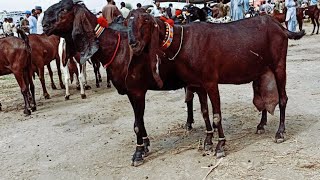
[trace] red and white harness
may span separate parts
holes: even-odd
[[[104,31],[104,30],[108,27],[100,22],[105,20],[102,20],[98,18],[97,22],[98,21],[97,27],[96,25],[95,29],[95,33],[97,38],[99,38]],[[120,39],[121,41],[120,33],[118,33],[118,39],[116,48],[111,59],[112,60],[107,61],[107,62],[104,66],[103,64],[104,68],[107,68],[114,60],[120,45]],[[105,23],[104,21],[103,23]]]

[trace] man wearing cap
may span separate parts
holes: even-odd
[[[29,22],[29,26],[30,34],[36,34],[37,32],[37,19],[33,16],[32,16],[30,11],[26,11],[25,13],[27,18]]]
[[[44,12],[43,14],[41,6],[36,6],[35,8],[37,16],[38,14],[37,27],[37,34],[43,34],[43,28],[42,23],[44,15]]]

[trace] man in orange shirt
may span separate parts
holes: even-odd
[[[118,8],[114,5],[112,4],[113,2],[113,0],[107,0],[108,4],[107,5],[103,7],[102,12],[103,17],[107,19],[108,23],[108,24],[112,23],[112,22],[117,16],[121,15],[121,13]]]

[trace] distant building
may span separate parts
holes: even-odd
[[[3,22],[4,18],[9,18],[9,17],[13,18],[13,22],[17,22],[15,21],[19,20],[20,17],[24,17],[25,16],[24,11],[13,11],[9,12],[5,11],[0,11],[0,22]]]

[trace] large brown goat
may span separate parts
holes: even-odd
[[[59,78],[59,81],[61,89],[64,89],[65,87],[62,81],[60,66],[60,58],[58,52],[58,48],[60,40],[60,38],[59,37],[54,35],[50,36],[46,36],[45,34],[40,35],[34,34],[30,34],[29,37],[30,45],[32,49],[31,57],[32,57],[33,70],[38,74],[42,86],[43,92],[43,96],[47,99],[51,98],[47,91],[46,85],[45,84],[44,71],[44,67],[47,66],[49,73],[51,81],[51,85],[52,89],[57,89],[54,83],[53,78],[53,73],[51,69],[50,62],[55,59]]]
[[[299,39],[305,35],[304,31],[297,33],[291,32],[287,30],[279,23],[269,16],[260,16],[237,21],[232,23],[220,24],[197,23],[184,26],[176,26],[172,27],[174,33],[172,42],[169,48],[163,48],[162,43],[166,41],[169,25],[141,10],[132,10],[128,16],[129,32],[129,42],[135,55],[148,52],[153,76],[160,88],[162,84],[162,75],[166,69],[160,69],[163,64],[168,63],[166,58],[161,58],[162,56],[169,57],[174,62],[178,76],[189,85],[198,85],[204,88],[210,99],[213,111],[213,121],[218,130],[219,139],[216,149],[216,153],[217,157],[224,156],[224,146],[226,141],[223,130],[221,120],[220,98],[218,84],[242,84],[254,82],[254,88],[257,89],[257,84],[262,87],[258,87],[260,94],[263,95],[263,91],[269,91],[270,87],[277,89],[276,93],[268,99],[260,99],[260,103],[254,102],[259,110],[268,110],[271,114],[279,101],[280,112],[280,124],[275,136],[276,142],[283,142],[285,129],[285,111],[287,102],[286,85],[286,60],[288,44],[288,39]],[[136,118],[135,128],[145,130],[142,112],[141,117]],[[137,144],[142,141],[143,137],[136,130],[137,140]],[[137,150],[135,160],[140,161],[141,150]],[[141,109],[142,105],[137,103],[134,108]],[[262,121],[258,129],[263,127],[266,122]]]
[[[25,105],[24,108],[24,113],[30,116],[31,112],[30,109],[35,112],[36,106],[34,92],[34,85],[32,79],[32,72],[31,65],[32,67],[31,58],[31,51],[28,38],[24,33],[24,32],[18,29],[18,33],[22,38],[13,37],[9,37],[0,39],[0,76],[4,75],[13,74],[19,85],[23,96]],[[1,109],[1,102],[0,104],[0,111]],[[31,94],[29,93],[31,89]]]

